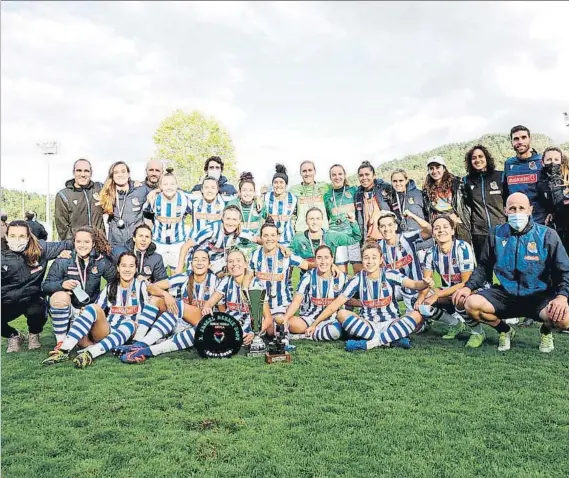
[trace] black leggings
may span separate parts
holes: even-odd
[[[1,336],[7,338],[17,334],[17,330],[8,324],[22,315],[26,316],[28,328],[30,333],[37,334],[41,333],[47,320],[47,310],[46,303],[43,297],[39,296],[35,296],[23,302],[14,304],[6,304],[2,303],[1,308]]]

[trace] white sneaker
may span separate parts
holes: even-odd
[[[28,338],[28,350],[32,350],[39,349],[41,348],[41,344],[39,339],[41,334],[37,334],[29,333]]]
[[[540,339],[539,351],[543,353],[550,353],[554,351],[553,334],[551,333],[547,334],[541,333],[540,335],[541,341]]]
[[[511,341],[515,335],[515,330],[511,327],[509,332],[504,332],[499,334],[499,342],[498,351],[502,352],[510,350],[511,346]]]

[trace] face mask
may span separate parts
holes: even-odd
[[[551,176],[556,176],[561,174],[561,165],[557,164],[548,164],[543,167],[547,174]]]
[[[217,169],[213,169],[215,170],[208,170],[208,171],[207,175],[216,179],[217,180],[219,180],[221,175],[221,170]]]
[[[508,214],[508,222],[511,227],[516,231],[521,232],[525,228],[529,221],[529,217],[527,214],[519,213],[513,214]]]
[[[14,252],[18,252],[16,253],[22,252],[25,250],[28,244],[28,239],[21,240],[17,239],[12,239],[8,238],[6,239],[8,247]]]

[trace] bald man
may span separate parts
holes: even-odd
[[[531,218],[532,210],[528,197],[522,193],[514,193],[508,197],[505,208],[509,223],[495,227],[489,235],[477,267],[465,286],[453,294],[453,302],[458,309],[465,309],[470,318],[494,328],[499,334],[499,351],[508,351],[516,331],[503,321],[508,318],[520,316],[538,317],[543,323],[540,330],[541,337],[539,351],[546,353],[554,351],[552,328],[566,331],[569,327],[569,258],[556,231],[543,225],[535,223]],[[492,283],[494,273],[501,283],[472,293],[472,292],[483,287],[485,282]]]
[[[162,175],[164,171],[163,164],[160,160],[149,160],[146,166],[146,177],[144,182],[147,187],[151,190],[157,188]]]

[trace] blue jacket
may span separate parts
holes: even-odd
[[[492,283],[493,273],[495,273],[502,286],[509,294],[517,296],[527,296],[548,291],[555,295],[562,295],[569,298],[569,257],[557,233],[549,227],[538,224],[531,221],[521,233],[517,233],[507,224],[496,226],[491,233],[482,253],[478,266],[466,284],[472,291],[482,287],[485,282]]]
[[[90,299],[89,303],[95,303],[101,289],[101,280],[103,276],[108,283],[115,277],[117,270],[111,258],[103,255],[93,250],[90,255],[87,267],[86,282],[84,288],[85,292],[89,295]],[[72,257],[68,259],[61,258],[57,258],[51,266],[45,280],[42,285],[42,291],[47,295],[51,295],[56,292],[65,290],[62,286],[63,282],[67,280],[75,280],[80,282],[80,273],[83,273],[83,268],[80,272],[77,267],[76,258],[76,252],[72,250]],[[73,294],[71,295],[72,305],[77,308],[82,307]]]
[[[156,245],[152,242],[143,255],[140,251],[135,251],[134,240],[131,238],[125,245],[124,247],[118,246],[113,248],[111,253],[114,261],[117,262],[120,254],[127,251],[134,252],[138,259],[139,267],[139,273],[136,275],[141,279],[146,279],[151,283],[157,282],[162,280],[167,279],[167,272],[164,265],[162,256],[156,252]]]
[[[528,159],[520,159],[517,157],[512,157],[506,160],[502,179],[503,185],[503,200],[505,205],[509,195],[516,192],[521,192],[528,196],[530,202],[533,208],[532,220],[539,224],[544,224],[547,213],[543,201],[539,201],[538,184],[543,163],[540,155],[534,150],[532,156]]]

